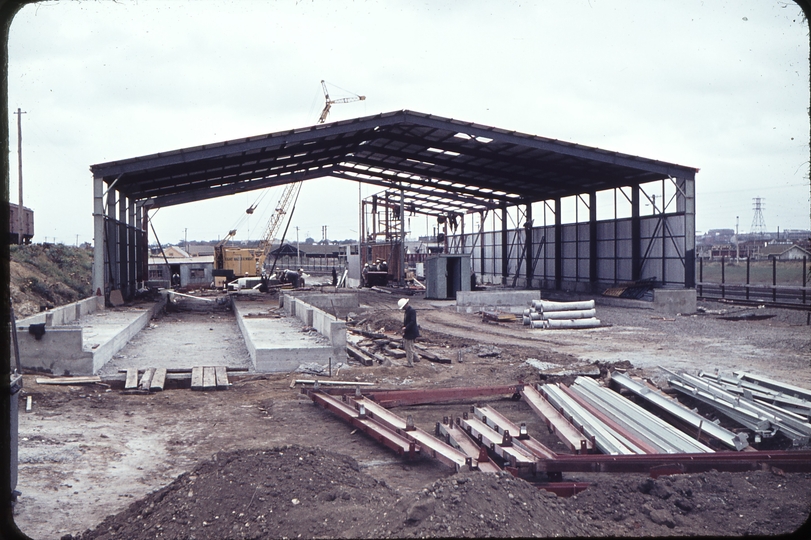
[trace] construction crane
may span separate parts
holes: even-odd
[[[321,113],[318,123],[320,124],[324,123],[330,111],[332,104],[343,103],[348,103],[358,101],[362,101],[367,98],[364,96],[356,95],[353,97],[342,98],[331,100],[329,94],[325,81],[321,79],[321,83],[325,98],[325,106]]]

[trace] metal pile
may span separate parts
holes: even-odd
[[[677,373],[661,368],[670,375],[668,381],[671,387],[680,392],[713,408],[719,413],[754,432],[756,442],[760,442],[763,438],[770,438],[780,433],[790,439],[795,446],[807,445],[811,436],[811,391],[743,372],[733,372],[737,377],[726,377],[701,371],[697,377],[684,373]]]
[[[557,328],[592,328],[600,326],[600,320],[596,318],[595,300],[568,302],[556,302],[544,300],[533,300],[530,308],[523,310],[523,324],[532,328],[552,329]]]

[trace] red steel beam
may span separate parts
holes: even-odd
[[[647,473],[657,476],[665,474],[704,472],[714,469],[719,471],[740,472],[765,469],[772,467],[787,472],[811,472],[811,451],[772,451],[744,452],[725,451],[712,453],[607,455],[600,454],[580,455],[559,455],[554,459],[538,459],[538,470],[545,472],[630,472]]]
[[[513,443],[524,448],[531,453],[540,458],[554,458],[557,454],[539,441],[528,435],[522,437],[520,427],[495,410],[488,406],[474,407],[474,414],[482,421],[499,433],[503,435],[507,430],[513,438]]]
[[[517,396],[524,385],[520,383],[513,385],[474,387],[436,388],[426,389],[390,390],[381,389],[359,388],[362,395],[388,408],[403,406],[437,403],[480,397],[504,395]],[[357,391],[355,387],[332,387],[319,389],[326,394],[338,395],[353,394]],[[306,394],[308,389],[302,388],[301,392]]]
[[[378,442],[394,450],[398,455],[405,456],[409,459],[414,459],[420,451],[419,446],[412,441],[392,431],[368,418],[360,418],[359,413],[352,407],[328,395],[310,389],[309,395],[314,402],[322,407],[327,409],[343,420],[359,429]]]
[[[444,437],[446,443],[458,449],[470,457],[473,467],[483,472],[487,472],[496,473],[501,471],[501,468],[491,460],[485,448],[478,446],[468,435],[464,430],[458,428],[452,421],[447,424],[437,424],[437,434]]]
[[[387,410],[379,404],[362,397],[351,399],[358,411],[362,405],[368,416],[400,435],[419,444],[422,450],[430,452],[430,456],[451,467],[458,471],[463,466],[471,464],[471,459],[464,453],[438,439],[424,431],[412,425],[397,415]]]

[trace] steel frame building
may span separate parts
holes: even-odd
[[[695,168],[437,116],[404,110],[93,165],[95,253],[93,283],[97,295],[117,290],[130,299],[147,272],[148,210],[317,178],[335,177],[381,186],[388,204],[399,207],[400,220],[409,212],[440,217],[479,215],[480,231],[449,236],[448,252],[471,254],[474,270],[481,276],[513,286],[594,290],[607,284],[653,278],[665,286],[689,288],[695,287]],[[607,215],[597,215],[600,202],[614,201]],[[489,230],[484,225],[491,216],[495,225]],[[404,241],[405,227],[398,229]]]

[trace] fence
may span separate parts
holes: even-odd
[[[697,272],[698,276],[697,291],[699,297],[797,305],[808,305],[811,301],[811,290],[808,286],[809,270],[807,256],[800,260],[779,260],[775,258],[768,261],[735,260],[721,257],[720,261],[706,261],[699,258]]]

